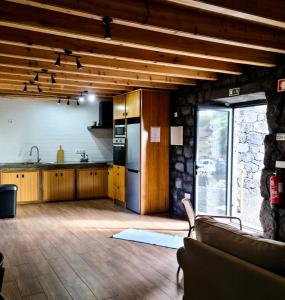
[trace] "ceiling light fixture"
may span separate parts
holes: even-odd
[[[67,99],[67,105],[70,105],[70,96],[67,97],[68,101]]]
[[[42,90],[40,86],[38,85],[37,84],[38,92],[41,93],[42,91]]]
[[[39,80],[39,73],[37,72],[33,80],[34,82],[38,82]]]
[[[57,67],[60,67],[61,65],[61,59],[60,54],[59,52],[55,63],[56,68]]]
[[[68,50],[66,49],[62,52],[64,53],[60,53],[56,52],[57,56],[57,58],[55,64],[58,67],[62,66],[61,65],[61,58],[62,54],[64,56],[74,57],[76,60],[76,66],[79,71],[82,67],[83,67],[80,61],[81,56],[73,55],[71,50]]]
[[[88,100],[92,103],[95,101],[96,97],[94,94],[89,94],[88,96]]]
[[[27,92],[27,83],[24,84],[23,92]]]
[[[51,74],[51,82],[52,84],[56,84],[55,75],[53,74]]]
[[[103,16],[102,23],[103,23],[105,28],[104,35],[104,39],[106,40],[110,40],[112,39],[111,35],[111,31],[110,24],[112,23],[113,19],[107,16],[105,16],[104,18]]]
[[[82,91],[79,97],[79,101],[81,102],[84,102],[85,99],[82,93]]]

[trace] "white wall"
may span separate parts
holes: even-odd
[[[112,131],[102,129],[90,132],[86,127],[99,119],[99,103],[86,103],[77,107],[73,100],[69,107],[64,103],[58,105],[56,100],[47,100],[13,99],[0,98],[0,163],[13,162],[23,162],[31,160],[35,160],[35,152],[33,157],[29,157],[29,152],[32,145],[37,145],[40,150],[40,156],[44,162],[56,162],[56,151],[61,143],[65,152],[65,161],[79,161],[80,155],[75,153],[75,149],[84,149],[89,156],[89,160],[96,161],[112,160]]]

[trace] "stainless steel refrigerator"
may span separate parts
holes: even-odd
[[[136,123],[132,124],[128,124],[127,127],[127,165],[126,163],[127,169],[127,208],[137,213],[140,213],[140,123]]]

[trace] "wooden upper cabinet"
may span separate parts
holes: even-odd
[[[126,96],[124,95],[118,95],[113,97],[113,118],[114,120],[119,119],[123,119],[125,118],[126,100]]]
[[[18,189],[17,194],[17,203],[30,202],[34,202],[39,200],[39,172],[37,171],[22,171],[20,172],[3,172],[1,178],[1,183],[4,184],[12,184],[17,185]]]
[[[126,118],[129,118],[140,117],[140,111],[141,95],[141,91],[139,90],[137,91],[131,92],[126,94]]]

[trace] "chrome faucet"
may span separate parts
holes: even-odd
[[[32,146],[30,150],[30,156],[32,156],[33,149],[36,149],[37,151],[37,162],[38,164],[41,160],[41,158],[39,158],[39,148],[36,146]]]
[[[87,153],[86,155],[84,151],[81,155],[80,163],[81,162],[88,162],[88,156]]]

